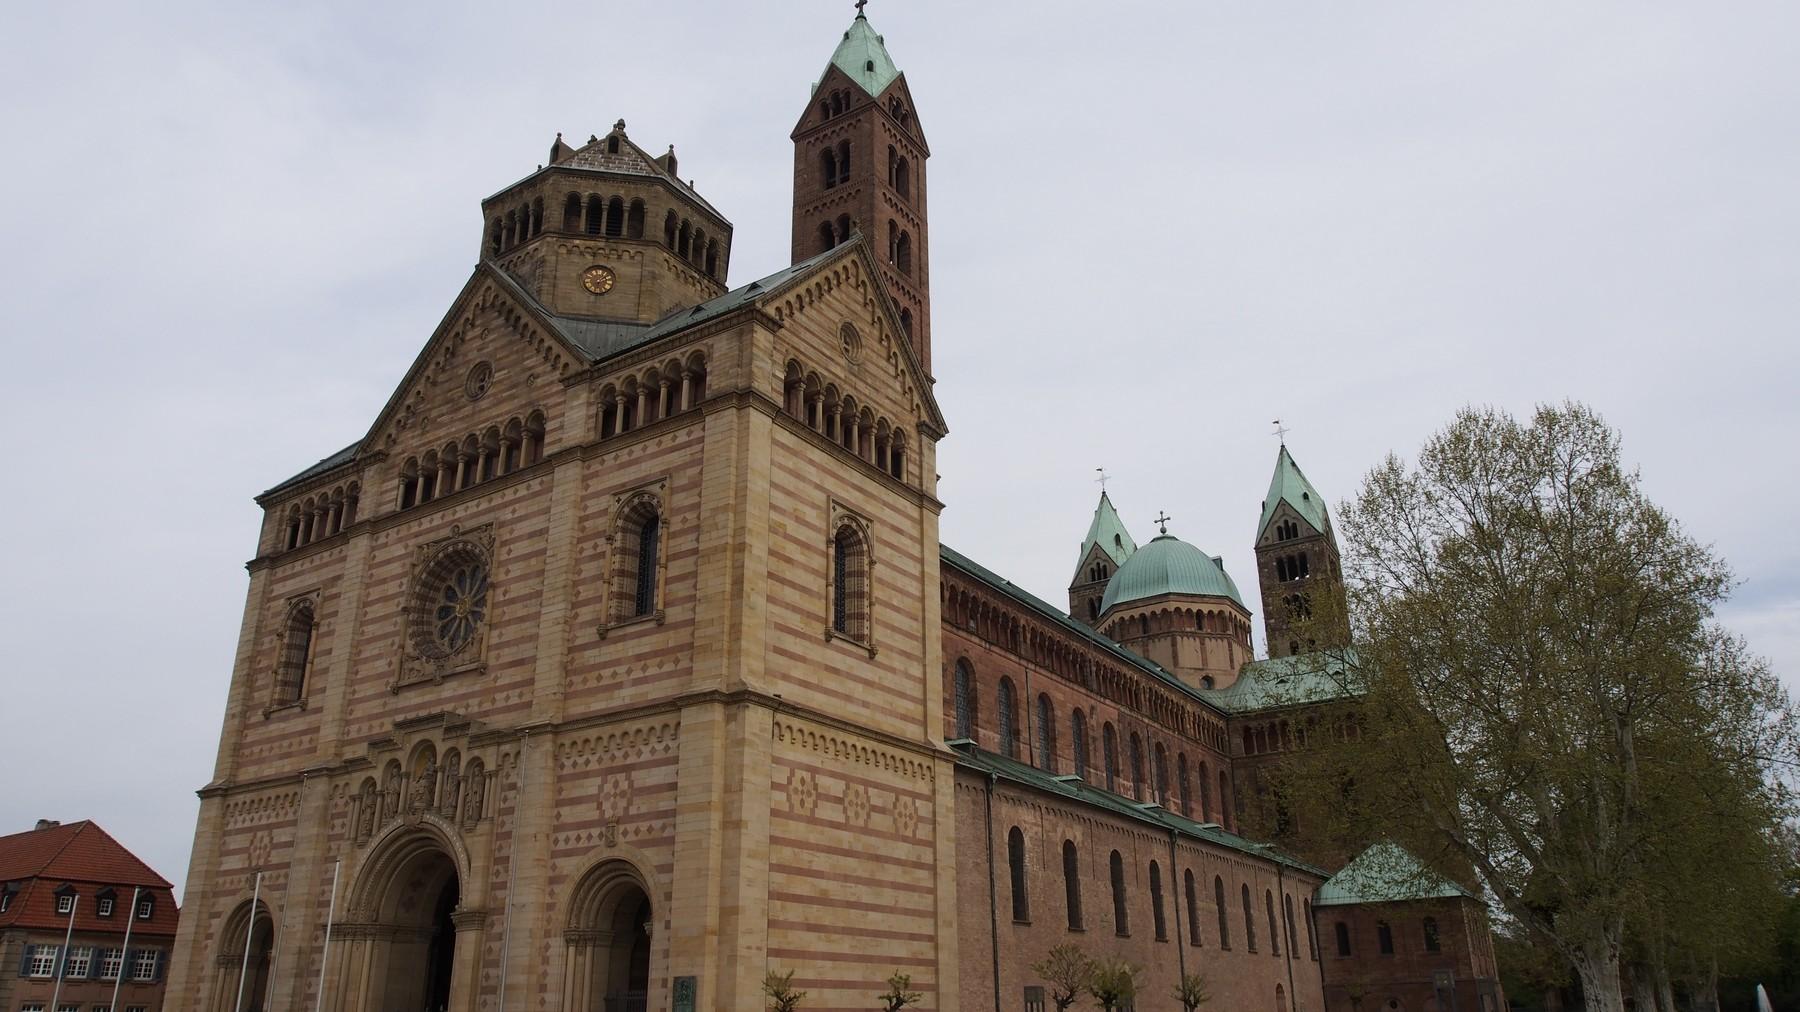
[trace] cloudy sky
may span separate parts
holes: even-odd
[[[1585,399],[1620,429],[1651,493],[1733,563],[1742,583],[1724,618],[1800,685],[1800,555],[1794,525],[1800,271],[1800,4],[1107,3],[873,0],[868,12],[909,80],[930,145],[935,365],[951,433],[939,453],[944,540],[1052,601],[1062,600],[1104,467],[1132,532],[1147,540],[1159,509],[1251,589],[1251,537],[1284,419],[1296,459],[1334,501],[1389,450],[1407,454],[1462,406]],[[792,126],[852,11],[847,0],[668,4],[12,3],[0,15],[0,181],[8,198],[0,307],[8,484],[0,606],[1,830],[25,829],[37,818],[96,818],[178,885],[184,877],[199,787],[209,779],[259,518],[250,496],[361,436],[464,281],[478,255],[480,199],[534,170],[558,131],[580,140],[622,118],[645,149],[676,145],[683,171],[737,226],[731,281],[738,285],[788,264]]]

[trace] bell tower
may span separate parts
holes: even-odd
[[[1278,658],[1344,645],[1346,607],[1339,552],[1326,503],[1300,470],[1283,442],[1280,449],[1271,483],[1263,504],[1255,547],[1269,657]]]
[[[931,373],[925,161],[930,154],[906,82],[858,4],[858,13],[833,54],[791,136],[795,147],[792,258],[796,264],[845,242],[857,231],[863,234],[879,265],[880,275],[924,371]]]

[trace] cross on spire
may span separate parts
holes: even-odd
[[[1103,495],[1106,493],[1106,488],[1107,482],[1111,480],[1111,477],[1107,475],[1103,468],[1097,467],[1095,469],[1099,476],[1096,480],[1101,487]]]
[[[1167,524],[1172,518],[1167,515],[1165,511],[1159,511],[1159,516],[1154,520],[1159,526],[1160,533],[1164,535],[1168,534]]]
[[[1279,418],[1273,421],[1274,429],[1274,433],[1278,438],[1282,446],[1285,446],[1285,435],[1290,429],[1284,426]]]
[[[857,10],[857,17],[864,17],[864,13],[863,9],[869,0],[856,0],[854,5]]]

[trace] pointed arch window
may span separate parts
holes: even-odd
[[[1082,908],[1078,852],[1073,840],[1065,840],[1062,849],[1062,859],[1068,929],[1072,931],[1084,931]]]
[[[1022,832],[1017,826],[1010,828],[1008,836],[1008,858],[1010,878],[1012,915],[1015,923],[1029,923],[1030,917],[1025,848]]]
[[[975,736],[974,713],[974,701],[976,697],[973,684],[973,675],[967,663],[960,660],[956,663],[954,674],[955,738],[973,740]]]

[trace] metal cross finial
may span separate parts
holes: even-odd
[[[1112,479],[1106,474],[1103,468],[1098,467],[1095,469],[1099,476],[1096,480],[1101,486],[1103,494],[1105,494],[1107,482]]]
[[[863,17],[864,13],[863,9],[869,0],[856,0],[854,6],[857,8],[857,17]]]
[[[1172,518],[1167,515],[1165,511],[1159,511],[1159,516],[1154,520],[1159,526],[1160,533],[1165,535],[1168,533],[1167,524]]]
[[[1282,446],[1285,446],[1285,435],[1290,429],[1282,425],[1281,419],[1275,419],[1272,424],[1275,426],[1274,432],[1278,437]]]

